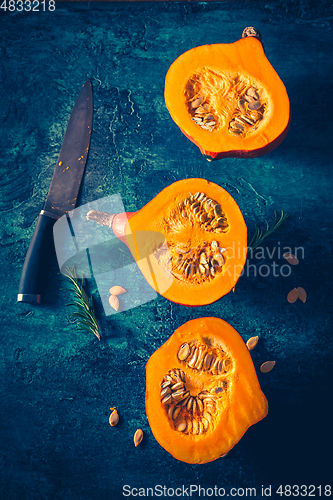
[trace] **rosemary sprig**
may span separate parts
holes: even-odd
[[[272,227],[270,228],[266,220],[267,228],[265,229],[261,229],[256,225],[256,229],[254,234],[248,246],[248,250],[253,250],[262,243],[263,240],[268,236],[279,229],[279,228],[288,217],[289,216],[281,211],[281,215],[279,217],[278,212],[274,211],[275,219]]]
[[[83,288],[84,278],[83,276],[80,283],[74,265],[71,270],[68,266],[65,270],[64,275],[67,279],[69,281],[70,287],[65,289],[71,291],[74,295],[73,301],[65,305],[68,306],[74,306],[77,310],[69,318],[77,318],[77,327],[73,331],[78,331],[82,330],[92,333],[100,340],[101,337],[100,332],[100,328],[96,319],[93,302],[93,297],[88,297]]]

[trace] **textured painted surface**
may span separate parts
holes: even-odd
[[[122,485],[138,487],[197,485],[204,487],[257,487],[257,498],[261,498],[261,485],[298,484],[327,484],[332,479],[328,448],[331,437],[332,379],[331,265],[332,253],[332,162],[331,143],[332,9],[330,1],[307,2],[301,1],[261,2],[109,4],[57,4],[55,12],[1,13],[0,104],[1,137],[0,216],[2,345],[0,357],[1,403],[0,491],[3,499],[122,499]],[[267,240],[267,248],[274,256],[265,255],[248,263],[276,264],[278,276],[254,276],[254,268],[240,280],[236,290],[214,304],[200,308],[187,308],[170,303],[161,297],[136,308],[106,318],[99,306],[102,340],[74,331],[68,320],[68,295],[61,288],[56,261],[52,263],[45,303],[38,307],[15,303],[21,269],[38,214],[45,199],[72,106],[81,85],[90,77],[94,88],[94,126],[80,204],[120,192],[127,211],[138,210],[167,185],[182,178],[203,177],[222,185],[233,195],[242,210],[251,233],[256,222],[272,219],[274,210],[283,210],[291,216],[279,233]],[[206,465],[192,466],[176,461],[155,442],[145,416],[145,362],[182,322],[205,315],[222,317],[238,330],[245,340],[259,334],[259,344],[251,354],[270,408],[267,418],[250,429],[227,457]],[[163,101],[164,76],[173,60],[183,52],[199,44],[236,41],[246,25],[256,26],[262,33],[267,56],[286,85],[294,114],[289,134],[280,147],[265,157],[250,160],[228,159],[209,164],[171,121]],[[304,247],[304,257],[287,278],[279,274],[284,261],[278,254],[279,247]],[[295,286],[303,286],[308,292],[307,303],[287,304],[286,295]],[[122,419],[116,428],[108,425],[109,406],[117,406]],[[258,366],[268,359],[277,360],[273,372],[261,374]],[[145,433],[143,444],[134,449],[133,436],[139,426]],[[91,280],[89,289],[96,291],[96,284]]]

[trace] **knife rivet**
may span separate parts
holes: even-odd
[[[59,163],[59,166],[61,166],[63,162],[61,160]]]

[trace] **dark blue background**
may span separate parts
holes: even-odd
[[[0,79],[0,152],[1,320],[0,491],[3,499],[121,499],[123,486],[152,487],[157,484],[175,487],[197,483],[204,487],[257,487],[257,498],[261,498],[261,485],[328,484],[332,477],[331,443],[332,433],[332,181],[332,41],[333,9],[330,1],[266,1],[243,2],[151,3],[57,3],[55,12],[1,12]],[[167,185],[182,178],[203,177],[225,187],[239,204],[251,233],[257,223],[273,219],[274,210],[283,210],[291,216],[279,232],[267,239],[267,248],[304,247],[304,255],[289,277],[243,275],[234,291],[214,304],[199,308],[187,308],[169,302],[162,297],[124,313],[106,317],[98,304],[103,339],[99,343],[94,336],[74,331],[69,319],[68,293],[61,290],[56,261],[52,263],[45,303],[38,307],[15,303],[21,270],[37,217],[46,196],[72,106],[84,80],[91,78],[94,92],[94,125],[80,204],[120,192],[127,211],[137,211]],[[226,458],[208,464],[193,466],[175,460],[154,440],[145,415],[145,364],[150,356],[184,321],[203,316],[220,316],[236,328],[245,340],[256,334],[261,338],[252,355],[261,385],[271,407],[265,420],[252,427]],[[227,159],[209,164],[173,123],[163,102],[164,78],[171,63],[184,51],[201,44],[237,41],[245,26],[255,26],[261,31],[267,56],[287,87],[293,113],[290,131],[282,144],[270,154],[257,159]],[[294,286],[303,286],[309,295],[306,303],[288,304],[286,295]],[[122,420],[114,429],[108,424],[109,406],[117,406]],[[258,366],[268,359],[277,360],[273,372],[261,374]],[[142,445],[134,449],[133,434],[139,426],[146,433]],[[263,264],[281,266],[287,262],[275,255],[273,260],[265,254]],[[98,300],[97,285],[91,280],[88,286]]]

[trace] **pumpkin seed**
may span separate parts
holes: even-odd
[[[307,295],[305,290],[301,287],[297,287],[298,295],[299,299],[304,303],[306,302]]]
[[[194,352],[191,358],[188,362],[188,365],[193,368],[197,360],[198,352],[199,351],[195,348]]]
[[[172,394],[171,396],[170,392],[169,394],[165,395],[161,402],[162,404],[166,404],[171,401]]]
[[[242,112],[243,111],[244,113],[245,109],[245,105],[246,101],[245,99],[241,99],[239,102],[239,106]]]
[[[186,388],[183,388],[173,393],[172,394],[172,399],[175,401],[179,401],[183,399],[184,399],[185,389]]]
[[[190,419],[186,419],[187,431],[187,432],[191,432],[192,428],[192,421]]]
[[[109,298],[109,303],[112,308],[116,311],[120,310],[119,309],[119,300],[116,295],[111,295]]]
[[[136,448],[142,441],[143,437],[143,431],[141,429],[137,429],[134,435],[134,442]]]
[[[253,336],[255,337],[251,337],[246,343],[246,347],[247,346],[249,351],[253,349],[254,349],[258,342],[259,338],[258,336]]]
[[[202,346],[200,346],[199,349],[197,360],[195,367],[197,370],[201,370],[202,365],[204,357],[205,348]]]
[[[111,426],[116,426],[119,421],[119,415],[116,409],[117,408],[110,408],[110,410],[113,410],[111,414],[110,413],[109,422]]]
[[[173,414],[175,407],[176,406],[170,406],[168,412],[168,417],[171,419],[173,419]]]
[[[116,295],[114,296],[120,295],[124,293],[126,293],[126,291],[123,287],[119,286],[112,286],[114,287],[110,288],[109,293],[112,295]]]
[[[209,423],[210,425],[212,422],[212,417],[210,413],[208,411],[204,411],[203,416]]]
[[[204,408],[204,406],[202,400],[199,398],[197,398],[196,403],[197,403],[197,407],[199,412],[203,412]]]
[[[163,388],[160,394],[161,397],[163,397],[168,394],[171,394],[171,390],[170,387],[165,387],[167,388]]]
[[[219,267],[222,267],[224,264],[225,263],[224,258],[220,253],[216,253],[214,256],[214,259]]]
[[[199,270],[200,274],[203,274],[201,275],[205,274],[205,267],[201,264],[199,264]]]
[[[298,294],[298,290],[295,288],[289,292],[287,296],[287,299],[289,303],[293,303],[297,300],[299,295]]]
[[[178,430],[176,431],[183,432],[186,430],[187,426],[185,422],[182,422],[178,424],[176,428]]]
[[[204,430],[207,431],[209,427],[209,423],[206,418],[203,417],[201,421],[203,425]]]
[[[253,87],[251,87],[247,89],[246,94],[252,97],[257,100],[258,98],[259,100],[259,96],[255,88]]]
[[[194,418],[192,421],[192,434],[196,435],[197,434],[199,433],[198,421]]]
[[[220,360],[217,367],[217,370],[219,374],[222,374],[224,370],[224,364],[222,360]]]
[[[173,391],[177,391],[179,389],[184,388],[184,384],[182,382],[178,382],[172,386],[171,389]]]
[[[175,408],[174,406],[174,410],[172,416],[172,417],[174,420],[178,418],[176,417],[178,417],[181,410],[181,407],[180,406],[176,406]]]
[[[216,395],[221,394],[223,391],[224,393],[224,388],[220,386],[216,387],[211,391]]]
[[[258,110],[261,106],[261,102],[259,101],[253,101],[255,102],[250,102],[248,106],[248,109],[251,110]]]
[[[290,253],[286,253],[282,256],[292,265],[297,265],[299,262],[298,258],[294,255]]]
[[[200,96],[197,98],[193,101],[192,101],[191,105],[192,109],[198,108],[203,101],[203,98]]]
[[[216,204],[214,208],[214,212],[215,216],[220,216],[221,214],[221,206],[218,204]]]
[[[251,96],[247,94],[244,94],[242,97],[249,103],[250,103],[254,102],[254,98]]]
[[[184,397],[184,398],[181,403],[181,405],[185,407],[186,405],[187,407],[187,404],[190,398],[190,392],[188,391],[183,395]]]
[[[193,402],[194,398],[191,396],[189,399],[186,407],[188,411],[191,409]]]
[[[224,369],[227,370],[229,369],[232,363],[230,359],[228,358],[227,358],[223,360]]]
[[[272,370],[276,363],[275,361],[266,361],[260,366],[260,370],[262,373],[266,373]]]
[[[180,348],[180,349],[178,352],[178,359],[181,361],[183,361],[187,359],[190,353],[190,348],[188,344],[189,343],[184,343]]]
[[[205,356],[204,363],[204,367],[203,365],[204,370],[209,370],[211,363],[213,359],[213,355],[212,354],[208,354]]]

